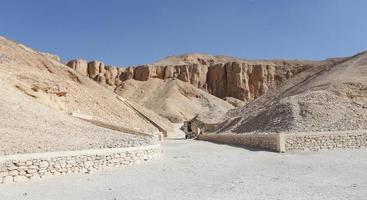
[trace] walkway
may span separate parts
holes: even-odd
[[[0,186],[0,200],[6,200],[33,199],[31,200],[45,199],[49,200],[53,199],[68,200],[78,199],[93,200],[134,200],[138,199],[161,200],[185,199],[189,200],[208,199],[232,199],[288,199],[292,200],[303,199],[341,199],[364,200],[367,196],[367,150],[352,150],[294,154],[282,154],[260,151],[255,151],[224,145],[220,145],[202,141],[182,140],[168,140],[163,143],[164,151],[164,158],[132,167],[113,169],[92,174],[70,175],[44,179],[32,182]]]

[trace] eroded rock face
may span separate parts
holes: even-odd
[[[216,96],[221,98],[230,97],[236,98],[246,102],[254,99],[260,96],[270,89],[275,87],[299,72],[294,70],[299,68],[299,64],[288,62],[276,62],[266,61],[262,62],[250,61],[243,62],[237,61],[222,63],[215,63],[207,62],[175,65],[143,65],[135,67],[121,68],[106,65],[99,61],[92,61],[88,63],[83,60],[71,60],[66,64],[70,67],[93,79],[99,83],[114,87],[121,85],[125,81],[129,79],[133,79],[141,81],[146,81],[152,78],[167,79],[177,78],[182,81],[187,82],[199,88],[201,88]]]
[[[220,98],[229,97],[233,97],[242,100],[248,101],[256,98],[260,96],[270,89],[276,86],[285,80],[293,76],[292,72],[287,70],[286,66],[277,65],[273,63],[239,62],[229,62],[227,63],[219,63],[208,66],[195,63],[196,64],[178,65],[174,66],[170,65],[166,66],[153,66],[145,65],[137,67],[133,69],[134,73],[133,79],[141,81],[146,81],[151,78],[158,78],[163,79],[176,78],[200,88],[206,89],[210,93]],[[283,68],[279,70],[279,74],[276,74],[276,68]]]
[[[83,75],[88,76],[88,64],[86,60],[79,59],[75,59],[70,61],[66,63],[66,65],[75,70]]]
[[[207,84],[209,92],[216,96],[221,98],[228,97],[233,97],[242,100],[252,100],[262,95],[271,88],[273,88],[285,80],[291,77],[291,72],[286,74],[290,75],[286,77],[284,74],[278,74],[279,77],[281,77],[278,82],[275,81],[276,73],[276,68],[284,68],[284,66],[279,66],[272,63],[236,62],[230,62],[228,63],[220,63],[209,67]]]
[[[88,76],[93,79],[96,80],[97,80],[100,75],[101,77],[100,73],[102,73],[102,75],[103,75],[105,71],[104,66],[105,68],[104,63],[103,63],[99,61],[92,61],[88,63]]]
[[[118,70],[117,67],[111,66],[106,66],[105,69],[106,70],[104,76],[106,80],[106,84],[110,85],[111,86],[117,85],[116,84],[116,79],[118,74]]]
[[[173,78],[177,78],[185,82],[188,82],[199,88],[205,86],[208,69],[207,65],[192,64],[190,65],[178,65],[174,66],[170,65],[166,66],[153,66],[145,65],[134,68],[134,79],[136,80],[145,81],[151,78],[168,79]]]

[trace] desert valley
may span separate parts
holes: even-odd
[[[363,199],[367,193],[367,184],[365,175],[367,138],[367,52],[362,52],[354,55],[317,61],[299,60],[246,60],[229,56],[217,56],[195,53],[167,57],[154,63],[136,66],[113,66],[100,61],[78,58],[66,61],[51,53],[43,53],[4,37],[0,37],[0,181],[0,199],[23,198],[43,198],[39,188],[57,188],[46,195],[46,199],[59,199],[56,194],[61,190],[67,191],[80,186],[80,193],[73,193],[72,199],[101,199],[107,196],[111,199],[122,194],[118,188],[133,191],[123,195],[128,199],[142,199],[152,194],[151,199],[174,199],[178,193],[187,199],[211,199],[213,193],[220,199],[242,199],[242,188],[247,187],[245,197],[255,199],[262,193],[264,199],[281,190],[287,191],[275,197],[284,200],[302,192],[299,186],[304,185],[306,194],[324,187],[322,199]],[[94,198],[88,195],[93,187],[97,188]],[[256,186],[260,184],[268,189],[264,192]],[[334,188],[326,187],[332,183]],[[272,184],[278,185],[270,189]]]

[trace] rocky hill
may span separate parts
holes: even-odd
[[[260,96],[270,89],[276,87],[288,79],[308,68],[315,67],[332,61],[324,61],[320,62],[312,61],[247,61],[225,56],[214,56],[202,54],[186,54],[188,55],[175,56],[169,57],[152,64],[133,67],[123,68],[105,65],[104,63],[97,61],[87,61],[78,59],[69,61],[67,65],[83,74],[108,87],[115,88],[125,81],[131,79],[142,81],[146,81],[152,78],[164,79],[169,79],[176,78],[182,81],[187,82],[220,98],[233,97],[243,101],[250,101]]]
[[[267,93],[259,98],[243,107],[227,113],[227,120],[217,125],[216,132],[230,132],[241,133],[264,132],[281,132],[320,131],[363,130],[367,130],[367,54],[365,52],[342,60],[338,59],[315,68],[309,68],[288,81],[280,87]]]
[[[197,88],[190,84],[177,79],[166,79],[164,80],[155,78],[151,78],[146,81],[137,81],[132,79],[125,81],[119,86],[115,90],[116,93],[130,100],[146,107],[152,110],[173,122],[182,122],[191,119],[197,114],[201,114],[206,117],[206,120],[212,122],[219,122],[227,111],[234,108],[232,105],[221,99],[209,94],[206,92]]]

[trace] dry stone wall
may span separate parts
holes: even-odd
[[[286,152],[305,151],[317,151],[321,150],[342,149],[352,149],[367,148],[367,131],[342,131],[340,132],[335,132],[313,133],[306,133],[288,134],[284,135],[284,148]]]
[[[266,134],[254,134],[250,135],[232,134],[203,135],[199,135],[198,139],[212,142],[230,144],[243,146],[280,152],[291,152],[314,151],[326,150],[341,149],[354,149],[367,148],[367,131],[340,131],[336,132],[321,132],[299,133],[288,133]]]
[[[88,173],[113,167],[127,166],[141,163],[142,162],[160,158],[161,154],[161,145],[150,145],[152,146],[109,149],[103,149],[79,151],[53,152],[32,154],[24,154],[0,157],[0,183],[6,184],[16,182],[22,182],[54,175],[60,175],[72,173]]]
[[[277,134],[261,135],[249,135],[229,134],[219,134],[215,135],[199,135],[198,139],[217,143],[231,144],[236,145],[253,148],[256,148],[279,152],[280,151],[279,146],[279,135]]]

